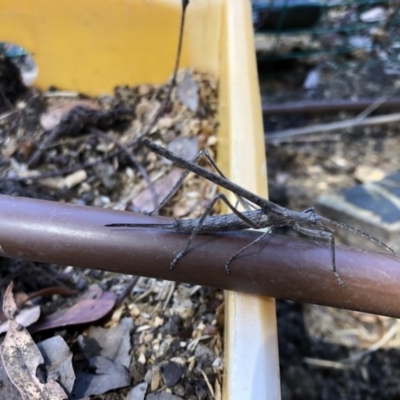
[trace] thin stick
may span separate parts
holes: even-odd
[[[366,118],[361,121],[358,117],[342,121],[324,124],[319,124],[311,126],[279,131],[266,135],[266,140],[269,142],[279,143],[296,136],[317,133],[326,132],[355,127],[386,124],[400,121],[400,113],[396,113],[392,114]]]
[[[116,309],[123,303],[124,299],[130,295],[133,289],[137,283],[139,279],[139,276],[132,276],[129,282],[128,282],[123,290],[118,296],[114,307]]]
[[[386,93],[379,98],[377,99],[358,115],[356,117],[357,119],[362,120],[364,119],[383,104],[390,98],[394,96],[399,92],[400,88],[395,88],[395,89],[390,92],[391,93]]]
[[[291,115],[300,113],[303,114],[308,114],[331,113],[345,111],[361,111],[367,108],[376,102],[376,99],[367,99],[352,100],[348,99],[336,100],[313,100],[290,102],[280,104],[268,103],[264,103],[262,107],[263,114],[264,116],[277,115],[285,115],[289,114]],[[390,98],[378,106],[382,110],[396,110],[400,109],[400,100],[399,96],[394,98]]]
[[[90,132],[116,144],[117,147],[125,153],[128,157],[133,166],[136,167],[143,177],[146,182],[151,193],[152,198],[155,209],[158,209],[158,196],[155,189],[153,184],[145,169],[139,161],[134,156],[124,144],[122,144],[119,140],[108,134],[95,128],[90,128]]]
[[[153,121],[149,124],[145,130],[131,141],[127,143],[127,146],[136,149],[137,146],[140,146],[142,139],[149,134],[156,125],[159,120],[163,114],[170,100],[173,88],[176,86],[176,81],[180,60],[183,41],[183,37],[185,20],[187,6],[189,5],[189,0],[182,0],[182,10],[180,24],[178,44],[177,53],[172,80],[168,90],[167,95],[165,100],[158,111]]]

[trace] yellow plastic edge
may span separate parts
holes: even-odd
[[[247,0],[226,0],[221,36],[221,46],[223,53],[220,75],[220,122],[218,163],[234,182],[262,196],[267,197],[267,181],[264,136],[255,52],[251,13],[251,3]],[[226,315],[225,330],[225,374],[223,396],[224,400],[277,400],[281,398],[280,391],[279,360],[277,338],[275,299],[232,292],[225,292]],[[231,271],[234,273],[234,264]]]

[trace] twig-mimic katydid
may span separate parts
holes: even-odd
[[[187,254],[195,236],[199,234],[206,234],[220,232],[241,230],[250,228],[259,229],[268,227],[273,228],[288,226],[305,235],[330,240],[332,270],[340,285],[345,286],[337,271],[335,255],[335,240],[332,232],[327,225],[332,224],[364,237],[398,256],[392,249],[377,239],[363,232],[345,224],[325,218],[315,213],[312,207],[300,212],[287,209],[257,195],[232,182],[222,175],[217,175],[198,165],[197,162],[202,155],[206,155],[215,168],[220,172],[211,158],[206,152],[200,152],[193,163],[178,157],[166,149],[147,139],[143,139],[142,144],[154,152],[168,159],[178,166],[186,170],[182,177],[157,209],[166,203],[172,196],[188,173],[190,171],[232,192],[239,198],[246,199],[246,206],[249,202],[261,208],[241,212],[222,194],[217,195],[209,205],[201,217],[196,219],[180,220],[164,224],[129,224],[119,223],[105,225],[111,227],[123,227],[168,229],[180,233],[191,233],[184,249],[178,253],[172,262],[170,268],[174,268],[178,261]],[[208,216],[218,198],[224,201],[234,214]],[[229,266],[231,262],[247,249],[258,242],[269,233],[264,231],[260,236],[234,254],[225,264],[226,272],[230,272]]]
[[[287,209],[265,199],[233,183],[225,177],[205,150],[199,154],[192,163],[177,156],[145,138],[161,116],[165,107],[169,100],[173,88],[176,84],[176,77],[181,49],[186,9],[188,5],[188,0],[182,0],[182,11],[177,58],[170,89],[163,107],[146,130],[138,137],[134,139],[135,143],[141,143],[154,152],[168,159],[186,170],[179,181],[163,201],[152,213],[160,208],[171,198],[187,175],[191,171],[234,193],[239,201],[247,211],[241,212],[229,202],[225,195],[219,194],[213,199],[200,218],[188,220],[178,220],[165,224],[110,224],[105,226],[114,227],[132,227],[136,228],[147,227],[170,230],[180,233],[191,233],[183,250],[179,252],[172,262],[170,268],[174,268],[178,261],[187,254],[196,235],[201,234],[248,229],[275,228],[287,226],[293,227],[296,231],[309,236],[326,239],[330,242],[332,270],[340,285],[345,286],[337,271],[335,255],[335,240],[332,232],[327,225],[331,224],[349,230],[374,242],[396,255],[394,251],[383,243],[367,234],[345,224],[324,218],[316,214],[312,208],[300,212]],[[223,200],[234,214],[209,216],[215,203],[219,199]],[[231,262],[247,249],[258,242],[269,233],[264,231],[260,236],[241,249],[227,260],[225,267],[228,274],[230,271],[229,266]],[[196,164],[202,155],[206,156],[220,175],[214,174]],[[252,203],[260,208],[251,210]]]

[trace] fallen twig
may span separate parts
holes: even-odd
[[[38,148],[33,154],[27,163],[30,168],[34,167],[49,144],[53,142],[58,138],[64,136],[74,136],[78,135],[87,128],[97,127],[101,129],[109,128],[117,123],[132,120],[132,111],[126,108],[120,107],[116,107],[106,111],[101,111],[81,106],[77,106],[63,116],[60,122],[40,144]]]
[[[132,290],[135,286],[137,283],[139,279],[139,276],[132,276],[130,281],[127,284],[124,289],[119,295],[116,300],[115,306],[116,310],[123,302],[125,298],[129,296]]]
[[[328,113],[347,111],[361,111],[365,109],[376,102],[376,99],[364,99],[356,100],[343,99],[339,100],[313,100],[307,101],[289,102],[281,104],[263,104],[262,109],[264,116],[275,115],[311,114]],[[378,106],[382,110],[400,110],[400,98],[395,98],[388,99]]]
[[[367,349],[351,356],[347,358],[336,361],[327,360],[311,358],[306,357],[303,359],[307,364],[311,365],[325,368],[338,369],[344,369],[353,368],[352,364],[353,364],[359,361],[364,357],[376,351],[390,341],[396,334],[399,330],[399,321],[395,319],[395,321],[391,328],[374,344]]]
[[[324,124],[320,124],[304,127],[279,131],[265,135],[267,142],[278,144],[286,141],[290,141],[295,137],[303,135],[326,132],[349,128],[365,126],[386,124],[400,121],[400,113],[391,114],[382,116],[371,117],[363,119],[358,118],[358,117],[342,121]]]

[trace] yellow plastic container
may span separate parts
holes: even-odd
[[[77,90],[92,95],[113,91],[115,84],[128,84],[135,85],[145,82],[162,83],[170,76],[175,56],[180,14],[180,1],[164,0],[115,0],[109,1],[87,0],[17,0],[0,0],[0,40],[20,45],[32,54],[39,68],[39,76],[36,84],[44,90],[52,84],[62,89]],[[182,60],[182,66],[192,65],[199,69],[216,73],[219,69],[220,34],[223,3],[214,1],[193,1],[189,8]]]
[[[0,40],[20,45],[31,53],[39,69],[36,85],[44,90],[51,85],[67,90],[74,90],[91,95],[111,93],[115,85],[133,85],[145,82],[158,83],[165,82],[172,73],[176,51],[181,6],[179,0],[117,0],[109,1],[87,0],[0,0]],[[212,73],[219,78],[220,98],[219,110],[220,120],[218,164],[233,181],[263,196],[267,194],[264,142],[249,0],[192,0],[188,7],[181,67],[193,67],[200,71]],[[223,398],[231,400],[280,399],[280,390],[275,312],[273,299],[227,292],[226,299],[227,309],[225,351],[225,373]]]

